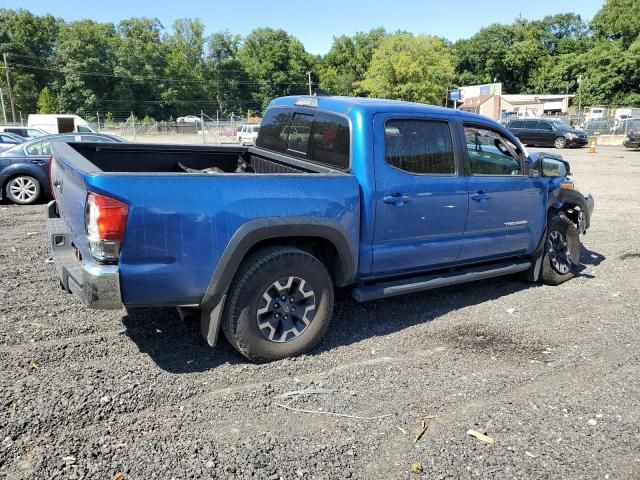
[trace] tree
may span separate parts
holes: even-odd
[[[545,74],[553,65],[553,60],[557,55],[580,53],[589,49],[592,43],[587,26],[579,16],[574,14],[561,14],[546,17],[538,21],[528,21],[520,18],[510,25],[495,24],[482,29],[470,38],[456,42],[454,47],[458,61],[457,65],[458,83],[462,85],[492,83],[494,80],[503,84],[503,91],[511,93],[520,93],[548,91],[545,87],[550,80]]]
[[[114,73],[118,78],[116,82],[112,99],[102,99],[103,107],[123,113],[133,111],[142,116],[149,115],[153,117],[160,117],[163,113],[163,106],[159,101],[165,85],[163,79],[167,65],[166,57],[167,49],[162,40],[163,27],[158,19],[140,18],[123,20],[118,24],[117,31],[118,36],[114,39],[113,49],[114,57]]]
[[[205,68],[207,80],[207,86],[210,98],[214,98],[217,103],[216,107],[224,114],[232,112],[243,112],[255,105],[248,100],[249,94],[248,75],[244,69],[239,56],[242,40],[240,36],[226,31],[212,34],[207,41],[207,51]]]
[[[378,48],[374,51],[371,63],[363,81],[359,82],[358,87],[367,92],[372,96],[434,104],[442,104],[445,98],[446,92],[454,77],[454,59],[450,48],[442,39],[424,35],[414,36],[410,34],[394,34],[383,39]]]
[[[11,71],[12,87],[15,104],[17,111],[30,112],[35,111],[38,95],[41,89],[50,83],[52,78],[51,65],[52,56],[56,43],[56,36],[61,23],[50,15],[36,16],[25,10],[16,10],[0,9],[0,54],[7,53]],[[6,81],[4,73],[0,77],[0,88],[6,89]]]
[[[205,39],[203,35],[204,26],[199,20],[185,19],[176,20],[173,25],[173,33],[165,39],[167,50],[165,76],[166,85],[161,96],[166,103],[165,113],[169,113],[174,116],[189,114],[199,114],[207,102],[207,97],[204,76],[204,64],[203,60]]]
[[[286,95],[301,94],[307,92],[307,73],[314,62],[313,57],[306,52],[301,42],[281,29],[277,30],[269,28],[259,28],[252,31],[245,39],[239,54],[240,61],[252,82],[251,95],[255,109],[262,111],[273,98]]]
[[[63,25],[58,36],[58,47],[55,54],[55,64],[61,73],[54,83],[57,88],[60,107],[63,111],[72,112],[82,115],[95,112],[104,106],[103,99],[112,99],[116,81],[113,74],[115,61],[114,54],[114,46],[116,42],[116,31],[114,25],[110,23],[99,23],[89,20],[83,20]]]
[[[56,113],[58,109],[57,101],[49,88],[45,86],[40,92],[37,103],[38,113],[45,114],[49,114]]]
[[[592,22],[592,26],[597,36],[607,39],[617,40],[621,40],[624,48],[628,47],[637,40],[640,35],[640,2],[637,0],[607,0],[602,8],[595,16]]]
[[[365,32],[358,32],[352,37],[344,35],[334,38],[333,45],[325,57],[320,76],[321,80],[320,85],[323,89],[337,95],[350,95],[354,93],[356,82],[362,81],[369,67],[373,53],[386,35],[385,30],[381,27]]]

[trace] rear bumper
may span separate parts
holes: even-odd
[[[118,267],[114,265],[103,265],[78,259],[70,236],[64,223],[58,214],[55,199],[48,204],[48,217],[47,224],[53,262],[63,288],[79,297],[84,304],[93,309],[118,309],[122,307]]]
[[[633,139],[624,141],[623,144],[624,147],[632,149],[639,149],[640,147],[640,138],[636,139],[635,138]]]

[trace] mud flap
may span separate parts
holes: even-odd
[[[220,329],[222,315],[226,298],[226,294],[214,307],[212,311],[204,310],[201,311],[200,322],[200,330],[202,335],[210,346],[215,347]]]

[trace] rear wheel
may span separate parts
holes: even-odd
[[[32,176],[22,175],[10,179],[6,185],[5,190],[7,198],[13,203],[26,205],[27,204],[31,204],[37,201],[41,194],[41,186],[38,180]]]
[[[330,275],[324,265],[314,256],[298,248],[292,247],[270,247],[253,254],[243,262],[230,287],[222,325],[224,334],[233,346],[245,357],[256,362],[266,362],[302,354],[311,349],[322,337],[329,325],[333,306],[333,287]]]
[[[575,224],[567,217],[563,214],[559,214],[552,217],[549,222],[548,232],[546,241],[541,273],[543,282],[548,285],[558,285],[570,279],[575,275],[579,261],[581,246],[579,238],[579,234]]]
[[[563,137],[557,137],[554,141],[554,147],[558,149],[564,149],[566,146],[567,142],[565,138]]]

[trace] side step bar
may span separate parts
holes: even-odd
[[[353,288],[352,295],[356,301],[362,302],[421,291],[475,281],[524,271],[530,268],[532,263],[526,259],[521,261],[508,261],[496,263],[480,267],[474,267],[447,273],[427,275],[400,280],[395,280]]]

